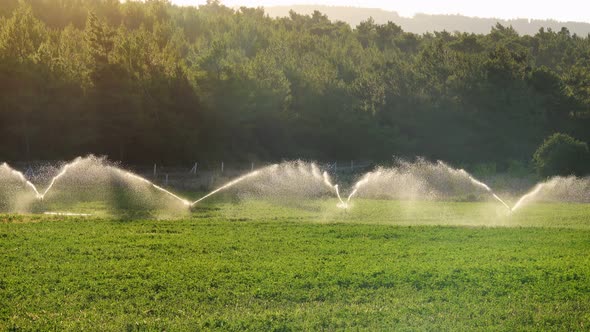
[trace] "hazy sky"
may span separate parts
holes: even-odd
[[[557,1],[539,0],[429,0],[395,0],[391,1],[379,0],[266,0],[259,1],[246,0],[220,0],[225,5],[231,7],[248,6],[252,7],[281,5],[304,4],[318,4],[336,6],[350,6],[374,8],[380,8],[397,12],[404,16],[411,16],[415,13],[442,14],[460,14],[468,16],[504,18],[502,19],[522,18],[555,19],[561,21],[575,21],[590,22],[590,0],[561,0]],[[181,5],[197,5],[206,3],[206,0],[170,0],[174,3]]]

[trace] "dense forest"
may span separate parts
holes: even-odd
[[[166,1],[68,0],[2,0],[0,8],[0,160],[64,159],[89,152],[128,162],[162,161],[177,163],[204,160],[353,159],[388,160],[395,156],[424,156],[462,164],[495,163],[501,168],[514,163],[528,163],[545,137],[560,131],[588,143],[590,139],[590,37],[574,35],[567,30],[540,29],[534,36],[520,36],[513,28],[497,24],[486,34],[436,32],[419,35],[406,32],[395,23],[377,24],[370,18],[353,28],[342,22],[332,22],[319,11],[307,16],[292,12],[288,18],[270,18],[261,8],[230,9],[213,0],[200,7],[177,7]]]

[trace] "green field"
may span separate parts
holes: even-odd
[[[194,330],[207,329],[230,330],[461,330],[589,330],[590,323],[590,204],[536,204],[510,215],[496,203],[404,202],[360,200],[347,212],[337,209],[333,200],[285,203],[256,201],[214,202],[170,219],[136,219],[129,215],[81,217],[56,217],[36,215],[0,215],[0,330]],[[75,209],[90,211],[97,206],[85,205]]]

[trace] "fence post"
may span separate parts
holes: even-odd
[[[156,178],[157,174],[157,164],[155,163],[154,162],[153,173],[154,178]]]
[[[221,173],[225,172],[224,171],[224,163],[222,160],[221,165]]]
[[[29,180],[33,175],[33,170],[31,166],[32,165],[29,165],[25,173],[25,175]]]
[[[251,171],[253,171],[254,167],[254,162],[252,162],[251,165]]]
[[[168,181],[169,175],[167,174],[165,174],[165,186],[168,186]]]

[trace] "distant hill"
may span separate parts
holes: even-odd
[[[388,11],[380,9],[315,5],[295,5],[291,6],[280,6],[266,7],[264,11],[272,17],[284,17],[289,15],[289,11],[293,10],[298,13],[308,15],[317,10],[328,16],[332,21],[343,21],[355,27],[362,21],[372,17],[376,23],[381,24],[391,21],[402,27],[406,31],[421,34],[426,32],[441,31],[445,30],[451,32],[457,31],[481,34],[490,33],[491,27],[499,23],[505,26],[511,26],[520,34],[534,35],[542,27],[558,31],[564,26],[573,34],[584,36],[590,34],[590,23],[576,22],[561,22],[554,20],[539,20],[519,19],[505,20],[493,18],[480,18],[457,15],[438,15],[418,14],[411,18],[401,16],[396,12]]]

